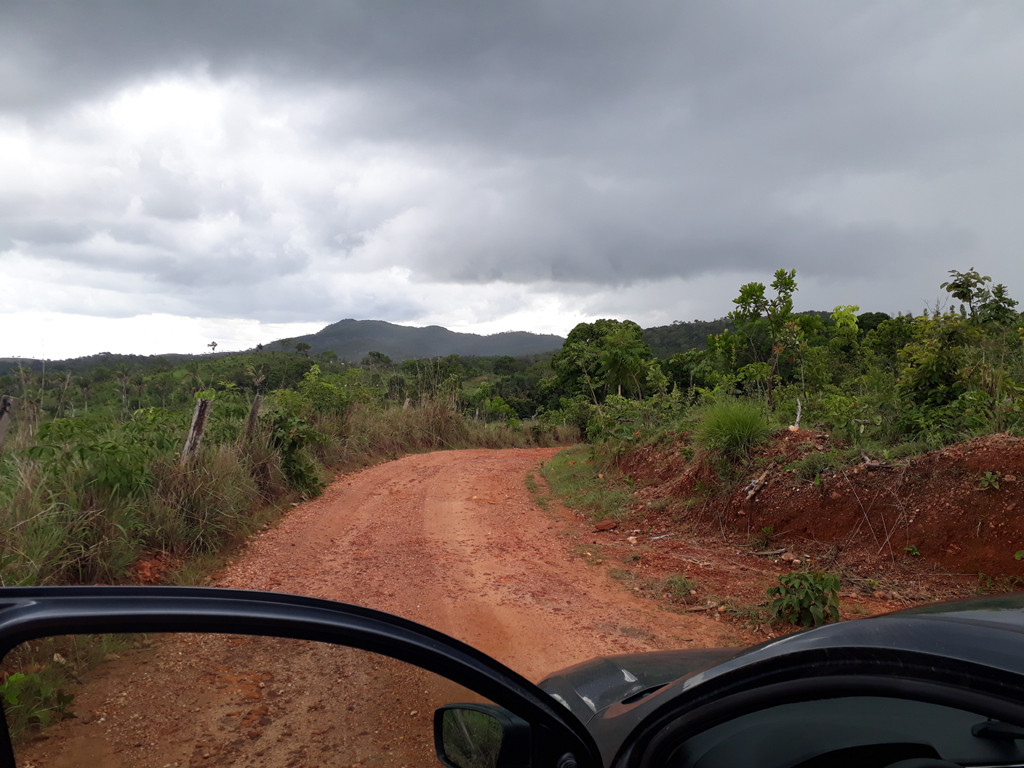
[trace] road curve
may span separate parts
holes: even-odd
[[[432,627],[467,642],[536,681],[552,670],[599,655],[658,649],[732,644],[731,629],[702,617],[661,612],[651,601],[638,598],[578,555],[588,542],[577,538],[586,531],[567,512],[541,510],[527,489],[525,478],[560,449],[558,448],[448,451],[413,455],[338,478],[321,497],[296,507],[280,524],[253,538],[242,554],[216,582],[221,586],[290,592],[349,602],[393,613]]]

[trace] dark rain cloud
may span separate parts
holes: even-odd
[[[769,275],[782,265],[824,284],[879,273],[894,304],[901,291],[934,289],[946,270],[979,264],[1010,284],[1024,273],[1009,257],[1020,234],[1012,225],[994,229],[973,206],[977,199],[1019,199],[1024,190],[1021,146],[1024,112],[1018,77],[1024,66],[1024,7],[1017,3],[759,2],[631,3],[628,7],[589,2],[442,3],[402,2],[100,2],[78,3],[0,2],[0,117],[36,136],[87,134],[69,113],[171,74],[243,85],[272,104],[278,94],[295,105],[318,104],[315,116],[292,127],[302,146],[247,148],[250,115],[225,115],[226,143],[268,161],[321,160],[326,176],[291,186],[283,202],[257,166],[217,179],[167,164],[163,147],[143,148],[129,175],[100,189],[14,198],[0,212],[0,245],[35,258],[138,274],[154,289],[182,290],[196,313],[301,319],[303,307],[328,306],[339,296],[321,277],[332,270],[358,275],[396,265],[409,270],[413,284],[563,283],[569,293],[720,273]],[[346,163],[368,146],[373,157],[397,157],[432,174],[427,182],[372,194],[345,184]],[[408,320],[421,304],[413,299],[363,296],[363,316],[388,310]],[[207,241],[182,234],[227,217],[238,222]],[[913,189],[922,201],[911,214],[900,209],[898,190]],[[973,205],[958,204],[969,188]]]

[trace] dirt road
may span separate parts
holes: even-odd
[[[215,581],[218,586],[287,592],[339,600],[384,610],[433,627],[467,642],[535,680],[561,667],[599,655],[677,647],[701,647],[744,644],[735,626],[701,614],[678,614],[660,610],[656,602],[635,596],[580,554],[590,530],[566,511],[539,509],[524,480],[558,449],[500,451],[472,450],[411,456],[337,479],[319,499],[298,506],[277,525],[256,536]],[[473,697],[428,674],[372,654],[288,640],[187,635],[146,639],[109,654],[73,689],[75,716],[18,745],[19,765],[35,768],[87,765],[126,766],[397,766],[434,764],[430,717],[436,705]]]
[[[221,586],[290,592],[343,601],[387,611],[427,625],[469,643],[536,681],[558,668],[599,655],[666,648],[722,646],[740,642],[729,627],[700,616],[683,616],[658,610],[654,604],[631,595],[602,569],[590,567],[574,551],[576,526],[568,513],[540,510],[526,488],[525,477],[559,450],[549,449],[451,451],[409,456],[338,479],[320,498],[296,508],[280,525],[253,539],[242,557],[216,582]]]

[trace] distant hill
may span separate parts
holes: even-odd
[[[272,351],[294,350],[297,343],[309,344],[312,356],[329,350],[348,362],[359,362],[371,351],[379,352],[398,362],[407,359],[445,357],[450,355],[491,357],[504,356],[518,357],[551,353],[560,350],[564,342],[564,337],[523,332],[507,332],[490,335],[459,333],[438,326],[420,327],[402,326],[383,321],[345,319],[327,326],[317,333],[268,343],[265,347]],[[179,365],[195,357],[207,358],[212,355],[168,354],[153,356],[114,354],[106,352],[74,359],[55,361],[21,358],[0,358],[0,375],[8,374],[21,365],[37,371],[45,367],[72,371],[88,369],[100,365],[112,368],[118,365],[146,368],[161,365]],[[726,317],[710,321],[675,322],[670,325],[648,328],[643,331],[643,338],[657,357],[664,359],[689,349],[705,347],[708,336],[734,327]],[[866,331],[888,316],[882,313],[866,313],[858,317]],[[817,314],[828,324],[829,312],[808,312],[799,314]],[[217,352],[217,357],[233,354],[229,352]]]
[[[643,339],[651,348],[654,355],[662,359],[666,359],[677,353],[681,353],[691,349],[706,349],[708,336],[720,334],[727,330],[736,330],[733,323],[729,318],[725,317],[710,321],[695,320],[691,322],[675,321],[671,325],[648,328],[643,331]],[[883,320],[889,318],[888,314],[871,312],[858,315],[859,326],[864,331],[874,328]],[[796,312],[795,315],[815,315],[827,326],[833,324],[830,312],[815,310]]]
[[[733,323],[727,317],[711,321],[702,321],[696,320],[691,322],[675,321],[671,325],[648,328],[643,330],[643,339],[651,348],[655,356],[662,359],[667,359],[673,354],[680,353],[696,348],[705,349],[708,336],[721,333],[727,329],[733,329]]]
[[[309,343],[311,355],[330,350],[349,362],[359,362],[371,351],[381,352],[397,362],[407,359],[442,357],[454,354],[465,356],[525,356],[549,353],[559,350],[564,342],[563,337],[522,332],[508,332],[489,335],[458,333],[436,326],[422,328],[401,326],[382,321],[347,319],[327,326],[317,333],[263,344],[270,351],[294,350],[297,343]],[[26,358],[0,358],[0,375],[9,374],[21,366],[38,372],[44,368],[77,371],[86,370],[101,365],[110,368],[121,365],[146,369],[158,365],[180,365],[191,359],[229,356],[232,352],[199,355],[183,354],[168,354],[149,356],[105,352],[78,358],[52,361]]]
[[[519,356],[551,352],[561,348],[565,338],[554,335],[542,335],[525,332],[507,332],[490,335],[459,333],[437,326],[411,327],[397,325],[383,321],[345,319],[327,326],[317,333],[280,341],[268,346],[272,348],[280,343],[292,347],[299,343],[310,344],[310,354],[330,351],[351,362],[359,362],[371,351],[380,352],[396,362],[407,359],[441,357],[456,354],[462,356]]]
[[[157,366],[176,366],[196,357],[210,357],[210,355],[201,356],[186,354],[141,355],[104,352],[92,355],[61,360],[47,360],[28,358],[0,358],[0,375],[5,375],[14,371],[20,366],[33,371],[60,370],[79,372],[102,366],[112,369],[122,365],[132,368],[148,369]],[[218,357],[230,353],[217,353]]]

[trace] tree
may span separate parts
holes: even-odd
[[[891,319],[891,316],[883,312],[866,312],[857,316],[857,324],[859,329],[862,334],[866,334],[875,329],[884,321]]]
[[[510,376],[514,374],[520,369],[514,357],[506,355],[495,359],[493,365],[493,371],[495,375],[502,376]]]
[[[956,270],[948,270],[952,280],[940,284],[953,298],[960,301],[960,315],[982,323],[1009,324],[1015,320],[1017,315],[1013,308],[1019,303],[1009,297],[1005,285],[999,284],[990,289],[991,277],[982,275],[972,268],[966,272],[960,272]]]
[[[311,348],[311,345],[305,342],[299,342],[295,344],[295,349],[298,353],[304,357],[308,357],[308,354]]]
[[[756,281],[741,286],[739,297],[733,300],[737,307],[728,316],[736,324],[737,331],[748,341],[756,364],[763,362],[756,341],[760,331],[761,321],[766,319],[771,351],[768,355],[768,371],[766,379],[768,405],[774,408],[773,385],[778,369],[779,357],[783,350],[782,337],[793,316],[793,294],[797,289],[795,278],[796,271],[780,269],[775,272],[770,288],[775,290],[775,298],[767,298],[765,286]]]
[[[598,407],[609,391],[620,392],[624,389],[642,398],[642,388],[646,378],[647,364],[653,357],[649,347],[643,340],[643,331],[635,322],[601,319],[591,323],[579,323],[568,335],[562,349],[552,357],[551,365],[558,378],[558,387],[568,396],[587,395]]]
[[[623,323],[609,332],[601,341],[601,349],[599,360],[605,385],[610,389],[614,388],[621,397],[624,387],[628,390],[633,389],[638,399],[642,399],[641,377],[645,377],[648,362],[652,357],[650,349],[642,340],[642,330],[634,323]]]
[[[392,359],[385,354],[378,351],[370,351],[362,360],[360,363],[361,366],[377,370],[391,368],[393,365]]]

